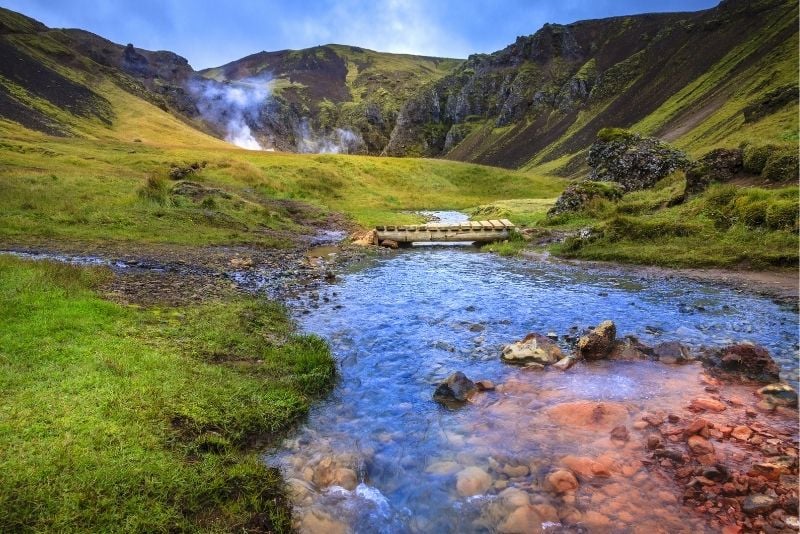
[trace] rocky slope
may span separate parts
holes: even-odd
[[[168,51],[153,52],[114,43],[83,30],[54,30],[26,17],[0,8],[0,117],[49,134],[95,137],[104,135],[131,100],[121,104],[108,98],[108,84],[171,113],[186,125],[243,147],[303,152],[340,152],[439,157],[517,168],[521,167],[578,176],[585,172],[586,150],[602,127],[626,127],[637,133],[662,137],[695,158],[711,148],[751,141],[774,143],[797,140],[798,6],[789,0],[726,0],[714,9],[693,13],[648,14],[577,22],[566,25],[549,24],[495,53],[470,56],[467,61],[376,52],[350,46],[328,45],[297,51],[260,52],[222,66],[196,73],[184,58]]]
[[[439,156],[511,167],[548,163],[568,174],[585,162],[585,150],[603,126],[631,127],[636,131],[665,138],[692,152],[752,132],[774,138],[796,132],[797,74],[797,3],[777,0],[745,1],[729,0],[712,9],[695,13],[652,14],[584,21],[566,25],[549,25],[494,54],[470,56],[454,73],[422,90],[404,106],[385,154]]]

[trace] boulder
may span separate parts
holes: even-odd
[[[614,347],[616,334],[616,328],[613,321],[607,320],[601,323],[586,335],[581,337],[578,341],[577,346],[577,352],[578,356],[588,360],[597,360],[607,358],[611,353]]]
[[[761,346],[750,343],[739,343],[715,350],[708,350],[702,356],[703,363],[717,373],[730,375],[737,378],[766,382],[778,381],[780,369],[767,350]]]
[[[545,336],[535,333],[531,333],[522,340],[503,347],[501,358],[504,362],[523,365],[532,364],[549,365],[557,362],[563,358],[562,350],[551,340]]]
[[[787,384],[781,383],[770,384],[759,389],[757,393],[762,399],[772,407],[782,406],[789,407],[798,407],[798,394],[792,387]]]
[[[576,362],[577,358],[570,356],[566,356],[554,364],[553,363],[553,367],[562,371],[565,371],[571,368]]]
[[[351,235],[350,238],[353,245],[365,247],[368,246],[375,246],[379,244],[376,230],[372,230],[364,232],[357,232]]]
[[[675,341],[661,343],[653,347],[653,356],[663,363],[672,364],[684,363],[690,359],[691,357],[689,349],[680,343]]]
[[[597,182],[587,180],[568,186],[558,198],[552,208],[548,211],[547,216],[552,217],[564,213],[580,211],[584,207],[591,201],[597,198],[601,198],[611,200],[617,200],[622,197],[624,190],[620,185],[613,182]]]
[[[608,358],[618,360],[633,361],[637,360],[650,359],[654,357],[653,349],[642,343],[634,336],[629,335],[614,343],[614,347]]]
[[[394,249],[398,249],[399,247],[400,246],[398,242],[390,239],[385,239],[381,241],[380,242],[380,246],[387,248]]]
[[[732,149],[718,148],[707,153],[696,162],[692,163],[686,171],[686,187],[685,191],[687,195],[694,195],[707,189],[710,184],[715,182],[722,183],[728,182],[743,169],[743,151],[739,149]]]
[[[473,393],[477,391],[477,386],[461,372],[459,371],[452,374],[444,381],[438,385],[433,395],[433,399],[438,402],[447,404],[450,403],[461,403],[466,402]]]
[[[628,131],[616,128],[606,128],[598,131],[597,140],[589,148],[588,163],[591,168],[590,179],[594,181],[609,181],[618,183],[628,192],[647,188],[679,169],[688,167],[688,161],[684,153],[655,138],[643,137]]]

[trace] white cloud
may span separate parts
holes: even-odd
[[[387,0],[366,5],[359,0],[340,0],[330,5],[323,13],[318,11],[292,20],[284,20],[281,28],[286,36],[295,36],[295,40],[309,43],[326,44],[330,43],[349,44],[386,52],[462,57],[466,56],[470,48],[467,42],[459,36],[455,35],[436,19],[436,12],[429,3],[419,0]]]

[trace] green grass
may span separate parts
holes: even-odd
[[[4,322],[0,335],[0,450],[0,529],[4,531],[98,532],[237,531],[246,526],[285,531],[290,525],[279,474],[265,467],[249,444],[277,436],[306,412],[311,400],[330,385],[334,374],[334,363],[324,342],[313,337],[295,335],[283,309],[272,303],[237,297],[185,308],[139,309],[117,305],[99,298],[92,289],[111,275],[106,271],[0,257],[0,312]]]
[[[7,123],[0,125],[0,223],[0,240],[21,244],[31,240],[95,242],[102,241],[196,245],[244,243],[268,247],[287,246],[288,236],[312,230],[307,227],[333,211],[345,213],[357,224],[367,227],[382,223],[412,222],[416,217],[398,212],[425,209],[461,209],[504,198],[534,197],[554,198],[565,185],[562,180],[521,172],[447,161],[354,156],[308,155],[256,152],[210,146],[199,148],[166,147],[110,140],[58,139],[28,132]],[[215,191],[201,199],[171,193],[176,182],[167,178],[173,165],[184,166],[196,162],[207,162],[203,168],[185,178]],[[300,213],[282,200],[300,201],[309,206]]]
[[[467,211],[471,220],[508,219],[520,226],[533,226],[545,219],[547,212],[555,202],[556,198],[524,198],[520,199],[501,200],[473,208]]]
[[[794,267],[798,266],[798,188],[794,186],[771,189],[717,185],[684,203],[674,205],[684,185],[682,173],[663,179],[654,189],[627,194],[617,203],[604,200],[592,204],[580,213],[564,214],[545,222],[552,227],[571,228],[592,227],[594,236],[588,239],[570,239],[553,249],[556,254],[584,259],[616,261],[677,267],[708,267],[712,266],[753,268]]]

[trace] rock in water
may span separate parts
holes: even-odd
[[[458,473],[456,487],[459,494],[463,497],[469,497],[475,495],[482,494],[487,491],[492,484],[491,476],[487,472],[480,468],[475,466],[471,466],[466,468]]]
[[[794,407],[798,406],[798,394],[792,387],[787,384],[781,383],[774,383],[761,388],[756,392],[764,401],[772,407],[781,406]]]
[[[654,356],[663,363],[672,364],[684,363],[691,358],[688,348],[678,342],[672,341],[658,344],[653,349]]]
[[[733,375],[739,378],[768,382],[778,381],[780,369],[765,348],[751,343],[740,343],[725,347],[720,350],[709,350],[703,356],[703,362],[707,366],[715,369],[719,372]]]
[[[597,360],[607,358],[614,347],[616,335],[616,328],[613,321],[607,320],[601,323],[588,334],[580,338],[577,345],[577,351],[579,356],[588,360]]]
[[[467,401],[471,394],[477,391],[477,386],[461,372],[459,371],[452,374],[443,382],[438,385],[433,395],[434,400],[441,403],[462,403]]]
[[[533,333],[527,336],[522,340],[505,346],[502,352],[501,359],[507,363],[520,364],[524,365],[532,363],[544,365],[549,365],[557,362],[563,358],[562,350],[551,340],[545,336]]]
[[[394,249],[398,249],[400,244],[396,241],[388,239],[387,239],[380,241],[380,246],[387,248]]]

